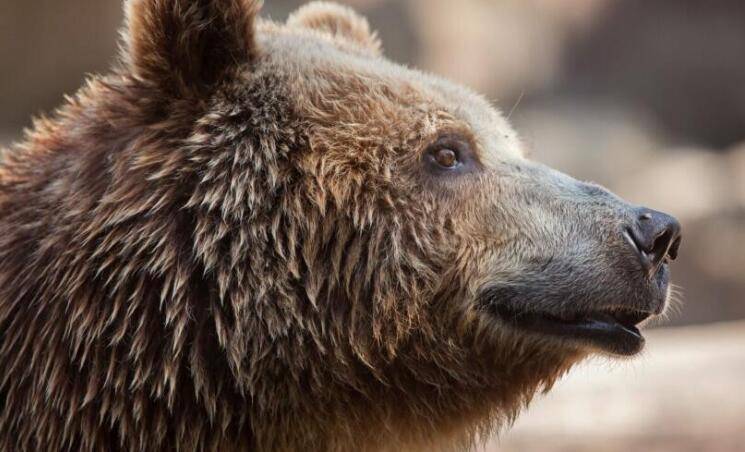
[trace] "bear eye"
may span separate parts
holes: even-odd
[[[451,149],[447,148],[441,148],[434,151],[434,158],[441,167],[450,169],[456,167],[459,163],[457,152]]]
[[[424,155],[424,161],[430,172],[437,174],[455,174],[474,169],[476,164],[469,141],[458,135],[443,135],[428,147]]]

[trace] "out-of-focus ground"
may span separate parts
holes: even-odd
[[[380,33],[388,55],[395,60],[445,76],[481,91],[505,112],[521,134],[529,156],[578,177],[605,185],[626,199],[677,215],[684,227],[684,239],[679,260],[673,264],[673,276],[684,305],[664,327],[651,334],[644,358],[623,365],[590,364],[570,374],[558,387],[521,417],[515,429],[502,435],[504,450],[741,450],[745,419],[745,322],[745,292],[745,1],[729,0],[343,0],[364,13]],[[120,0],[0,0],[0,147],[17,139],[31,116],[49,111],[79,87],[85,73],[105,72],[113,58],[122,14]],[[264,14],[281,21],[302,2],[296,0],[266,0]]]
[[[648,346],[642,357],[621,363],[598,360],[581,365],[545,396],[538,398],[526,415],[519,418],[512,429],[490,443],[483,452],[501,451],[506,452],[531,451],[554,452],[624,452],[635,450],[649,452],[676,451],[745,452],[745,395],[741,389],[745,370],[745,322],[654,330],[648,336]]]

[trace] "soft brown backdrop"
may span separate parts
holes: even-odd
[[[623,197],[678,215],[685,227],[681,258],[673,267],[683,305],[666,326],[653,334],[645,357],[625,365],[591,364],[574,373],[519,421],[515,429],[487,446],[495,450],[625,450],[631,446],[647,450],[745,450],[745,322],[745,260],[745,2],[736,0],[345,0],[367,15],[382,37],[387,54],[395,60],[447,76],[481,91],[512,118],[531,156],[576,176],[608,186]],[[0,146],[16,140],[32,116],[48,113],[80,85],[86,74],[105,71],[113,59],[122,12],[120,0],[0,0]],[[266,0],[265,14],[280,21],[302,2],[294,0]]]

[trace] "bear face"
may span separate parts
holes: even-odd
[[[633,355],[643,346],[643,339],[632,327],[647,317],[662,312],[669,294],[667,257],[675,257],[679,243],[679,227],[674,220],[656,213],[664,259],[650,271],[643,269],[631,227],[642,217],[652,215],[632,206],[595,184],[584,183],[525,159],[515,132],[500,114],[480,96],[447,81],[390,63],[380,55],[380,46],[364,22],[345,9],[323,4],[303,8],[290,19],[286,28],[271,28],[265,47],[267,63],[286,76],[297,114],[308,122],[304,135],[309,141],[307,152],[296,155],[302,166],[301,172],[313,180],[305,189],[318,197],[307,201],[326,213],[328,207],[341,214],[340,223],[352,218],[354,229],[378,229],[378,235],[403,244],[426,242],[423,250],[409,249],[393,262],[415,259],[422,264],[415,268],[378,269],[382,273],[413,277],[404,287],[423,287],[422,304],[427,305],[443,291],[456,290],[465,310],[487,310],[502,320],[523,316],[530,322],[589,323],[546,334],[566,347]],[[325,14],[350,25],[333,27],[316,17]],[[455,161],[452,167],[443,167],[438,159],[444,151]],[[414,305],[411,295],[390,297],[408,301],[396,311],[404,311]],[[339,39],[339,30],[350,30],[358,24],[353,37]],[[422,279],[430,271],[447,279],[432,282]],[[400,232],[389,227],[400,224],[409,230]],[[545,324],[544,334],[556,327]],[[617,323],[608,330],[602,323]],[[373,302],[373,310],[386,304]],[[396,324],[396,318],[382,320]],[[382,255],[375,262],[387,260]]]
[[[92,80],[53,120],[38,121],[33,132],[0,162],[0,401],[0,443],[6,449],[160,450],[170,447],[192,450],[389,450],[457,447],[510,420],[530,398],[591,352],[632,356],[644,345],[636,324],[663,311],[668,295],[668,260],[675,257],[680,240],[679,225],[667,215],[630,205],[597,185],[580,182],[525,158],[516,134],[495,107],[465,88],[385,60],[381,44],[364,19],[342,6],[317,1],[300,9],[283,24],[257,19],[259,3],[252,0],[129,0],[122,62],[110,75]]]

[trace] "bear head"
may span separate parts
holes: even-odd
[[[513,418],[537,391],[546,389],[576,362],[593,353],[627,356],[641,351],[644,340],[636,325],[663,312],[669,293],[668,261],[677,255],[680,225],[668,215],[628,204],[600,186],[579,181],[525,158],[519,139],[502,114],[481,96],[446,80],[390,62],[365,19],[346,7],[324,2],[308,4],[282,23],[256,18],[261,4],[253,0],[128,0],[121,62],[111,75],[95,79],[51,121],[42,121],[0,170],[0,206],[14,213],[0,222],[1,290],[4,344],[22,344],[31,330],[58,355],[47,359],[56,373],[4,379],[4,389],[37,387],[75,409],[57,427],[38,430],[73,444],[100,445],[113,438],[135,450],[177,441],[183,447],[244,447],[263,450],[363,450],[460,445]],[[39,212],[48,217],[37,245],[28,245],[35,233],[26,227]],[[33,417],[30,405],[16,396],[10,401],[17,416]],[[28,348],[3,352],[7,363],[21,360]],[[35,315],[26,306],[32,295],[43,302]],[[22,318],[38,319],[38,325],[14,328]],[[60,355],[69,356],[69,365],[55,365]],[[20,257],[21,245],[37,247]],[[21,375],[16,365],[4,375]]]

